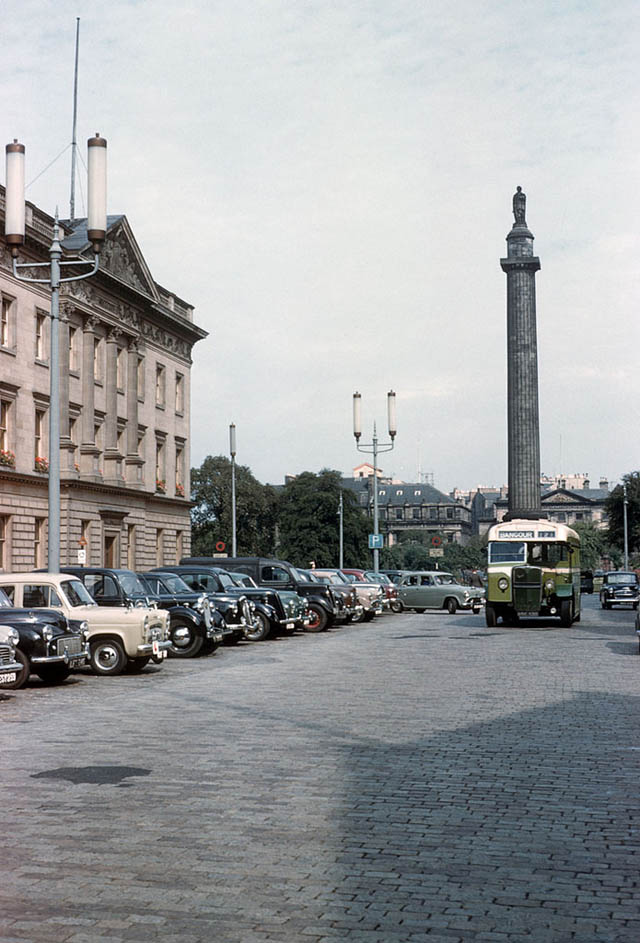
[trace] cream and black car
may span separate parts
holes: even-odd
[[[14,606],[32,609],[45,608],[63,613],[69,620],[84,621],[88,624],[89,658],[91,667],[97,675],[117,675],[125,670],[134,672],[142,670],[152,658],[157,661],[162,660],[170,646],[168,631],[169,617],[165,610],[143,607],[99,607],[81,581],[69,574],[27,572],[23,573],[0,574],[0,585],[10,597]]]

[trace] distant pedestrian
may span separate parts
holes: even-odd
[[[477,569],[473,568],[470,579],[470,585],[476,587],[481,588],[485,587],[481,576]]]

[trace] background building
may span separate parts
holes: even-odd
[[[61,563],[76,563],[80,548],[86,548],[86,564],[139,568],[174,561],[190,549],[189,476],[190,367],[192,346],[208,334],[193,323],[193,308],[154,281],[125,216],[110,216],[98,273],[88,280],[63,284],[60,297]],[[17,570],[47,565],[47,495],[50,323],[48,286],[21,282],[13,277],[11,255],[0,236],[0,569]],[[31,204],[27,204],[27,236],[19,261],[48,261],[54,220]],[[86,219],[62,224],[64,253],[67,259],[93,256],[86,234]],[[0,215],[4,217],[4,190],[0,187]]]

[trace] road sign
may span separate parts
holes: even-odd
[[[368,543],[369,549],[379,549],[383,548],[384,544],[384,539],[382,534],[368,534]]]
[[[86,550],[83,548],[79,548],[77,552],[77,558],[78,565],[86,565]]]
[[[437,548],[441,546],[442,542],[442,538],[438,535],[434,535],[431,540],[432,546]]]
[[[219,553],[223,552],[226,548],[226,544],[222,541],[218,541],[215,546],[216,551]]]
[[[444,550],[442,549],[433,549],[429,550],[429,556],[432,558],[443,557],[444,555]]]

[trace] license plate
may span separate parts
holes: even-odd
[[[80,667],[86,663],[86,659],[83,657],[77,656],[79,657],[71,657],[69,660],[69,667],[71,668]]]
[[[160,652],[158,640],[154,640],[152,643],[152,648],[153,654],[157,656]]]
[[[295,623],[293,622],[289,622],[287,623],[286,624],[286,629],[292,629],[295,627]]]
[[[5,684],[10,683],[16,681],[17,677],[17,672],[9,672],[4,674],[0,674],[0,684]]]

